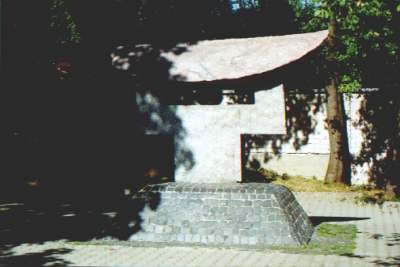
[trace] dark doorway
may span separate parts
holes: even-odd
[[[153,184],[163,182],[170,182],[174,181],[174,151],[174,141],[172,136],[168,135],[147,135],[142,137],[141,143],[141,147],[139,155],[139,160],[140,170],[147,183]]]

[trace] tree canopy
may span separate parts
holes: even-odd
[[[397,75],[396,70],[400,61],[399,55],[400,43],[400,1],[364,0],[351,1],[343,0],[314,0],[308,1],[290,0],[296,14],[296,19],[303,31],[308,31],[335,27],[335,33],[332,37],[335,44],[330,49],[330,55],[335,61],[340,75],[339,80],[339,88],[341,92],[353,92],[358,90],[363,86],[371,86],[371,84],[393,83]],[[328,53],[327,46],[323,53]]]
[[[364,87],[378,87],[382,89],[380,94],[367,95],[359,114],[363,117],[357,122],[364,134],[361,153],[356,159],[356,163],[369,162],[373,165],[370,171],[371,179],[376,184],[393,192],[393,186],[399,173],[398,154],[399,146],[397,141],[398,117],[398,106],[397,99],[390,96],[394,92],[387,92],[399,86],[400,68],[400,1],[364,0],[351,1],[343,0],[290,0],[296,15],[296,20],[302,30],[306,31],[329,28],[330,35],[326,46],[322,49],[318,66],[324,70],[320,73],[325,74],[327,98],[327,123],[330,140],[330,158],[325,181],[330,182],[344,182],[350,174],[348,169],[351,159],[347,144],[346,122],[341,93],[356,92]]]

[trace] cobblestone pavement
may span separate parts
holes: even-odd
[[[22,255],[26,256],[21,263],[33,263],[51,266],[63,265],[96,266],[201,266],[238,266],[242,267],[253,266],[345,266],[400,266],[400,203],[386,202],[381,208],[377,205],[370,205],[360,206],[344,198],[350,198],[348,194],[324,193],[296,193],[297,199],[303,206],[309,216],[318,216],[323,221],[331,221],[337,223],[351,223],[357,225],[358,230],[357,239],[357,246],[354,255],[348,256],[288,254],[267,250],[243,249],[212,248],[200,247],[174,247],[170,246],[158,247],[140,246],[142,247],[99,245],[76,245],[59,242],[47,242],[43,244],[23,244],[12,249],[13,256]],[[39,254],[47,258],[45,262],[35,262],[34,257]],[[0,266],[3,261],[0,257]]]

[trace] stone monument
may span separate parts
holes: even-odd
[[[222,98],[221,102],[213,105],[178,105],[174,103],[165,103],[150,90],[137,95],[137,103],[141,112],[153,111],[149,118],[153,121],[143,128],[144,134],[160,135],[165,134],[175,136],[175,167],[174,182],[147,186],[133,197],[138,201],[144,201],[154,194],[159,195],[159,202],[156,208],[145,207],[141,214],[140,230],[129,238],[135,241],[172,242],[235,245],[260,245],[304,244],[309,241],[313,232],[313,228],[306,214],[291,192],[283,186],[261,183],[241,184],[241,134],[285,134],[285,108],[283,86],[278,84],[269,88],[251,88],[255,103],[231,105],[225,103]],[[157,79],[149,74],[152,70],[160,70],[156,64],[164,66],[162,77],[166,83],[157,83],[159,87],[167,87],[170,91],[177,85],[193,91],[208,90],[217,90],[235,83],[235,88],[249,89],[248,83],[254,77],[267,77],[271,72],[299,59],[318,47],[327,38],[327,31],[280,36],[203,41],[192,44],[180,44],[167,51],[147,45],[137,45],[131,48],[120,47],[111,55],[115,68],[130,72],[136,79]],[[190,157],[191,164],[180,164],[182,156]],[[174,116],[165,115],[166,110],[173,111]],[[179,122],[179,134],[176,126]]]

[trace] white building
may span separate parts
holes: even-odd
[[[297,106],[304,106],[297,110],[298,115],[286,117],[287,123],[287,135],[275,136],[264,136],[266,140],[271,140],[275,138],[279,151],[274,150],[272,145],[273,141],[266,141],[266,144],[260,147],[251,149],[250,158],[255,159],[261,164],[261,167],[275,171],[281,174],[298,175],[308,178],[316,178],[322,180],[324,177],[328,166],[329,156],[329,137],[326,125],[326,94],[314,91],[314,93],[286,93],[286,114],[288,114],[292,105],[296,105],[293,101],[297,101]],[[360,127],[356,124],[360,118],[359,112],[361,107],[362,102],[365,97],[363,93],[344,95],[344,103],[347,119],[347,128],[349,147],[350,152],[353,157],[357,157],[361,150],[361,145],[365,138]],[[361,166],[352,163],[352,175],[351,180],[352,184],[364,184],[368,183],[369,175],[368,173],[370,168],[367,162]],[[310,107],[308,111],[303,108],[306,106]],[[296,120],[303,120],[303,122],[296,122]],[[302,117],[299,113],[303,112]]]

